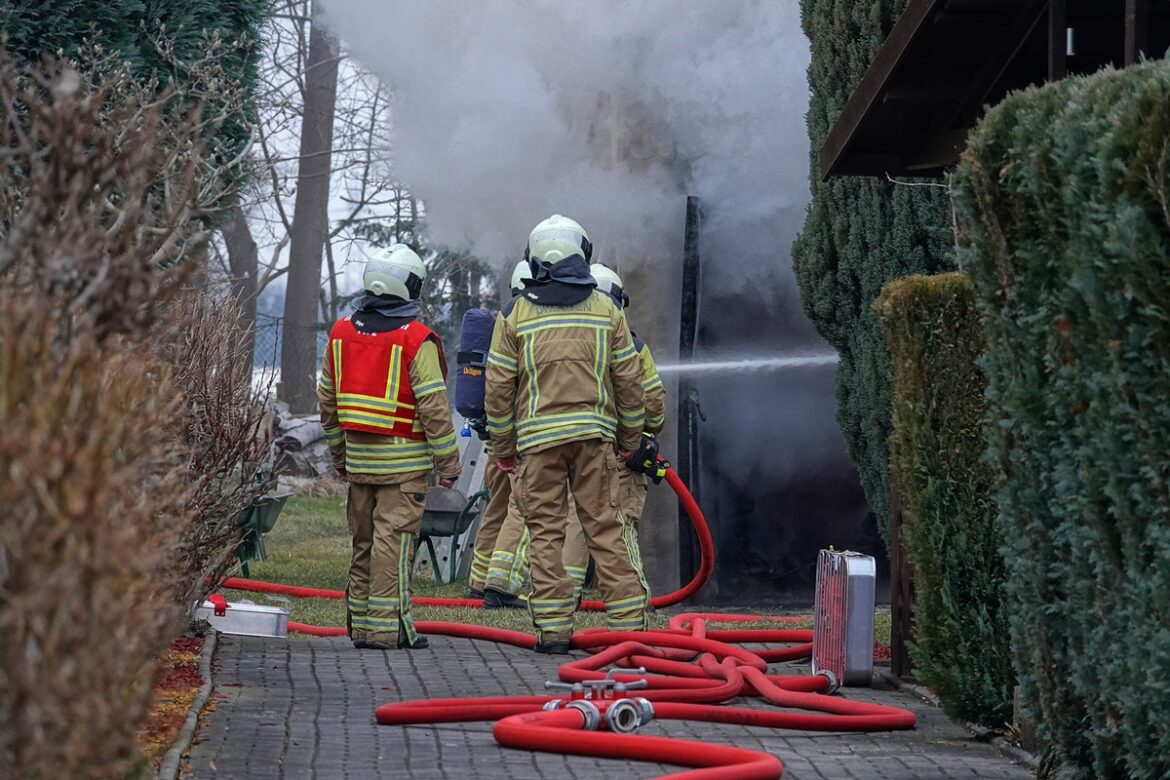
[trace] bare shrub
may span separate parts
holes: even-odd
[[[174,428],[182,413],[182,399],[167,368],[149,354],[101,349],[91,334],[78,335],[64,347],[51,337],[55,313],[5,294],[0,301],[0,409],[0,451],[0,507],[0,687],[3,693],[0,745],[11,764],[9,777],[29,778],[118,776],[135,757],[134,734],[148,704],[156,657],[166,645],[178,614],[170,571],[180,530],[187,524],[186,452]]]
[[[238,355],[239,344],[220,333],[222,316],[193,287],[211,216],[232,195],[233,179],[206,144],[227,115],[243,109],[216,69],[213,50],[205,62],[184,66],[207,71],[191,83],[222,86],[214,116],[193,96],[134,81],[125,68],[104,61],[84,68],[53,62],[22,75],[0,54],[0,451],[0,776],[23,778],[124,776],[136,759],[135,735],[149,701],[157,654],[167,643],[205,575],[217,571],[232,543],[226,519],[253,498],[259,413]]]
[[[190,605],[210,591],[232,563],[234,550],[243,536],[239,522],[242,511],[273,488],[276,478],[269,465],[270,425],[266,406],[267,388],[253,386],[250,340],[252,332],[238,329],[238,311],[235,302],[216,300],[204,290],[188,291],[168,312],[171,337],[162,340],[160,351],[173,368],[177,383],[185,395],[188,415],[182,437],[189,450],[189,466],[194,488],[189,505],[193,519],[182,538],[177,564],[180,572],[179,598],[183,605]]]
[[[0,211],[4,216],[4,240],[0,245],[0,269],[6,287],[42,296],[60,307],[56,326],[70,332],[90,329],[100,340],[114,333],[142,340],[193,269],[180,262],[207,239],[201,219],[210,214],[225,195],[223,171],[214,169],[204,143],[223,117],[204,117],[199,107],[188,105],[175,91],[137,82],[126,68],[102,61],[83,72],[60,62],[19,75],[7,58],[0,58],[0,159],[6,176],[0,192]]]

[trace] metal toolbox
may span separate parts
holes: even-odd
[[[257,604],[251,601],[228,602],[221,614],[217,614],[216,605],[210,601],[205,601],[197,608],[195,618],[206,620],[218,631],[226,634],[250,636],[286,638],[288,634],[289,601],[282,597],[273,596],[272,600],[284,604],[280,605]]]
[[[843,685],[869,686],[872,677],[876,566],[873,557],[850,551],[830,550],[820,550],[817,563],[812,661],[813,674],[829,672]]]

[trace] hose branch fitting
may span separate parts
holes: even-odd
[[[570,699],[574,700],[584,698],[585,694],[585,687],[580,682],[572,684],[558,681],[545,681],[544,688],[551,691],[562,691],[570,694]]]

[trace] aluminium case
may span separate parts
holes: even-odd
[[[224,634],[248,636],[286,638],[288,634],[289,607],[287,598],[272,596],[272,601],[283,602],[284,606],[273,606],[255,603],[250,601],[228,602],[228,607],[223,615],[216,616],[215,605],[205,600],[196,610],[195,619],[207,620],[213,628]]]
[[[873,557],[850,551],[821,550],[817,561],[812,668],[813,673],[831,672],[842,685],[868,686],[872,680],[876,566]]]

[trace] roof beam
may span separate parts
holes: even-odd
[[[861,121],[876,100],[881,87],[901,63],[908,44],[942,0],[911,0],[896,24],[834,123],[819,156],[821,178],[826,179],[833,173],[832,167],[848,150],[860,126]]]
[[[922,73],[907,73],[900,75],[896,82],[884,91],[881,98],[882,102],[898,101],[913,102],[948,100],[952,99],[954,92],[967,82],[967,73],[952,74]]]
[[[876,154],[856,153],[850,155],[839,163],[838,168],[833,171],[834,175],[847,176],[883,176],[889,171],[897,171],[902,168],[903,162],[900,156],[893,154]]]
[[[970,128],[962,127],[924,135],[917,138],[911,146],[912,151],[905,156],[903,162],[904,169],[925,174],[940,171],[953,165],[960,156],[966,144]]]
[[[1029,38],[1043,14],[1049,0],[1027,0],[1021,3],[1014,17],[1010,20],[1000,38],[999,45],[984,58],[961,100],[954,105],[954,110],[945,118],[944,127],[955,127],[964,124],[974,124],[980,116],[984,101]]]

